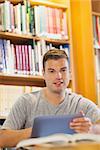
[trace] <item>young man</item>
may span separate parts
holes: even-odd
[[[63,50],[53,49],[54,50],[50,50],[44,55],[43,62],[43,75],[46,83],[46,87],[41,90],[37,92],[34,92],[30,94],[25,94],[22,96],[18,98],[20,99],[16,102],[11,111],[2,128],[5,130],[0,130],[0,147],[8,147],[15,146],[20,140],[25,139],[30,137],[31,133],[31,129],[34,119],[36,116],[47,115],[65,115],[72,114],[83,113],[85,117],[79,118],[74,119],[70,124],[70,128],[74,129],[77,133],[88,132],[90,132],[92,125],[92,123],[94,123],[98,120],[100,120],[100,111],[95,104],[91,101],[81,96],[74,93],[69,92],[66,88],[69,82],[69,73],[68,58],[66,54]]]

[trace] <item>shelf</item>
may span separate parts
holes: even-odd
[[[22,0],[8,0],[14,4],[22,3],[24,1]],[[0,3],[5,2],[5,0],[0,0]]]
[[[100,13],[94,12],[92,12],[92,15],[99,16],[100,16]]]
[[[31,35],[19,34],[15,33],[7,32],[0,31],[0,38],[7,39],[8,39],[14,42],[15,40],[15,42],[18,41],[16,42],[20,41],[18,42],[24,41],[25,42],[26,41],[33,40],[37,41],[42,40],[46,40],[44,41],[50,42],[55,44],[59,43],[57,44],[69,44],[70,43],[69,40],[65,39],[60,39],[62,40],[58,39],[51,39],[44,37],[46,38],[42,37],[32,36]]]
[[[62,8],[63,9],[67,9],[67,6],[65,5],[52,2],[45,1],[41,0],[30,0],[30,2],[32,6],[37,5],[43,5],[51,7]]]
[[[30,86],[45,87],[46,86],[43,76],[38,76],[40,75],[35,76],[29,75],[14,75],[16,74],[12,75],[11,75],[0,73],[0,84],[3,85],[7,85],[22,86]],[[70,88],[72,83],[72,82],[71,78],[69,82],[68,88]]]
[[[17,42],[22,40],[22,41],[26,42],[24,41],[32,40],[36,40],[37,41],[41,39],[38,37],[34,37],[30,35],[20,34],[15,33],[7,32],[0,31],[0,38],[12,40],[10,41],[17,41]]]
[[[65,39],[60,39],[62,40],[58,39],[54,39],[44,38],[39,38],[45,40],[46,42],[50,42],[54,44],[58,44],[56,43],[61,44],[70,44],[70,41]]]
[[[7,85],[23,86],[31,86],[44,87],[45,86],[45,82],[42,76],[38,76],[26,75],[14,75],[0,74],[0,84]]]
[[[68,7],[65,5],[52,2],[45,1],[41,0],[30,0],[30,2],[31,6],[38,5],[43,5],[53,7],[65,9]],[[10,0],[10,2],[12,2],[13,4],[17,4],[20,3],[18,2],[23,3],[23,0]],[[0,3],[4,2],[6,0],[0,0]]]

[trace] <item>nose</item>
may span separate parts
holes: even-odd
[[[62,76],[61,72],[57,72],[56,74],[56,78],[59,79],[63,78],[62,77]]]

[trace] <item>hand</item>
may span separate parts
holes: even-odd
[[[73,120],[70,124],[70,128],[75,130],[77,133],[81,133],[86,132],[87,133],[91,130],[92,124],[90,119],[85,117],[80,117],[82,118],[77,118],[73,119]]]

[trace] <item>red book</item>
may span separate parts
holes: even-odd
[[[25,50],[24,48],[25,56],[25,62],[26,70],[26,74],[29,74],[30,69],[29,66],[29,57],[28,46],[26,45],[24,46]]]
[[[22,49],[21,45],[18,45],[18,49],[19,57],[19,73],[23,74],[21,73],[23,73],[23,69],[22,64],[23,64],[22,59]]]
[[[98,41],[100,47],[100,17],[98,15],[97,18],[97,29]]]
[[[19,60],[18,49],[18,45],[15,45],[14,48],[15,61],[15,73],[18,73],[19,67]]]
[[[25,49],[24,51],[25,48],[23,44],[21,49],[22,51],[22,66],[23,74],[26,74],[26,63],[25,60],[26,62],[25,53]]]
[[[53,33],[53,19],[52,12],[52,8],[48,7],[47,9],[48,13],[48,26],[49,24],[48,29],[49,33]]]
[[[28,45],[28,49],[29,57],[29,64],[30,72],[28,73],[32,74],[33,72],[33,68],[32,64],[33,66],[32,61],[32,49],[31,45]]]
[[[53,22],[53,33],[56,34],[57,33],[56,26],[56,11],[54,7],[52,10]]]
[[[66,12],[63,12],[62,25],[62,34],[63,38],[68,39],[68,31],[67,26],[68,28],[67,23],[67,21]]]
[[[60,18],[61,20],[60,15],[60,9],[55,8],[56,21],[56,32],[57,34],[61,34],[61,21]]]

